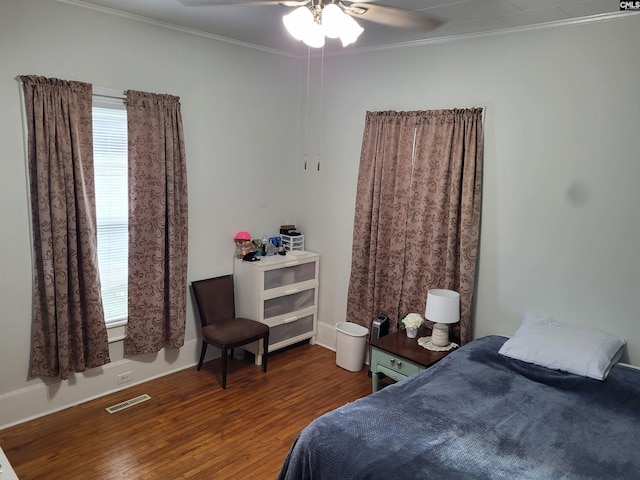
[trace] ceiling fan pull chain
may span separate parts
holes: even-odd
[[[324,53],[325,49],[322,46],[321,53],[321,61],[320,84],[320,100],[319,105],[318,128],[318,133],[317,156],[317,171],[320,172],[321,146],[322,133],[323,109],[323,93],[324,71]]]
[[[309,113],[309,107],[310,85],[310,75],[311,53],[311,49],[312,48],[308,47],[307,71],[306,94],[306,98],[304,130],[304,170],[308,169],[307,168],[307,157],[308,147]]]

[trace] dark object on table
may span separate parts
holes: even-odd
[[[251,251],[244,255],[243,260],[244,261],[255,262],[253,261],[258,261],[261,259],[257,256],[257,252],[255,251]]]
[[[279,234],[283,234],[291,236],[296,236],[301,234],[297,231],[297,230],[295,225],[281,225]]]

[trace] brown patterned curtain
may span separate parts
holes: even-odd
[[[109,363],[108,340],[104,317],[98,268],[93,159],[92,106],[92,88],[90,84],[33,76],[21,76],[25,99],[28,134],[28,158],[33,237],[34,282],[33,289],[33,318],[30,375],[35,376],[49,376],[67,379],[70,372],[79,372]]]
[[[411,112],[367,112],[358,181],[352,255],[352,266],[347,305],[347,319],[369,328],[373,316],[384,312],[390,317],[392,330],[397,329],[397,320],[412,312],[424,314],[427,293],[430,288],[445,288],[459,291],[461,299],[461,321],[450,328],[453,340],[464,344],[471,340],[472,331],[471,318],[480,220],[482,165],[482,109],[446,110]]]
[[[129,248],[128,319],[125,354],[155,353],[166,345],[170,348],[178,348],[184,344],[187,286],[187,244],[188,222],[186,160],[180,104],[178,97],[129,90],[126,97],[128,124],[129,163]]]

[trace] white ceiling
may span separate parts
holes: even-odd
[[[548,24],[608,18],[612,16],[630,14],[619,11],[619,0],[371,0],[379,4],[417,11],[439,18],[446,23],[432,32],[418,32],[359,20],[365,30],[356,43],[344,49],[338,40],[328,39],[324,53],[352,52],[398,45],[433,41],[444,37],[461,36]],[[58,0],[64,2],[154,21],[289,55],[306,55],[307,49],[303,44],[290,37],[284,28],[281,17],[292,9],[279,5],[231,5],[186,7],[177,0]]]

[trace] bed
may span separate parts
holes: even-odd
[[[500,352],[508,338],[499,336],[489,336],[474,341],[460,348],[431,368],[317,418],[298,435],[282,466],[279,480],[400,479],[640,479],[640,370],[615,362],[619,356],[611,355],[611,365],[604,367],[604,380],[561,371],[507,356]]]

